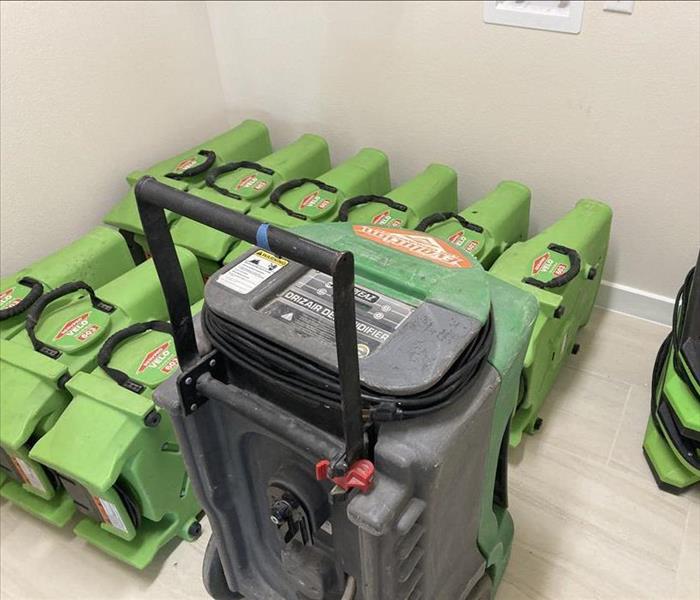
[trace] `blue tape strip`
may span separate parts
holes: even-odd
[[[263,222],[259,227],[256,233],[256,245],[269,251],[270,249],[268,239],[268,232],[269,224]]]

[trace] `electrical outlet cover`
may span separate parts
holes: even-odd
[[[581,33],[584,3],[583,1],[549,0],[496,0],[484,2],[484,19],[486,23],[570,33]]]

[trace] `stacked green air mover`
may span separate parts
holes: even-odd
[[[532,433],[542,425],[540,410],[568,354],[577,351],[576,333],[588,320],[599,288],[608,246],[612,213],[607,205],[591,200],[582,200],[562,219],[527,241],[528,217],[530,192],[519,183],[506,181],[501,183],[493,192],[458,214],[436,214],[425,219],[417,228],[446,241],[466,254],[473,255],[495,276],[534,295],[539,305],[539,313],[528,348],[520,381],[520,394],[510,431],[510,444],[515,447],[521,442],[523,432]]]
[[[651,411],[643,444],[643,452],[659,487],[663,490],[673,493],[679,493],[700,481],[700,254],[696,266],[689,272],[677,296],[673,316],[672,331],[663,343],[658,353],[654,367],[652,380]]]
[[[201,512],[187,476],[170,417],[154,405],[151,395],[178,367],[165,305],[135,200],[134,185],[145,174],[168,186],[282,228],[339,221],[367,229],[366,234],[450,261],[460,254],[490,270],[489,281],[494,312],[507,315],[509,302],[539,303],[539,311],[522,369],[510,368],[504,394],[519,388],[515,415],[510,400],[499,401],[486,468],[492,478],[503,470],[502,431],[509,420],[511,445],[539,426],[539,409],[561,367],[564,356],[576,348],[575,333],[588,319],[599,285],[607,249],[611,215],[608,206],[587,199],[556,224],[528,240],[530,190],[519,182],[505,181],[480,200],[458,213],[457,175],[448,165],[432,164],[408,181],[392,186],[388,157],[378,149],[366,148],[332,168],[327,142],[310,133],[273,152],[267,127],[261,122],[249,120],[174,157],[128,175],[129,191],[105,218],[103,224],[62,250],[0,281],[0,494],[24,510],[60,527],[80,513],[75,533],[103,551],[135,567],[145,568],[164,544],[176,537],[191,539],[198,535]],[[202,282],[222,266],[256,251],[251,244],[166,210],[166,217],[185,276],[194,313],[201,309]],[[699,430],[697,404],[677,398],[697,399],[697,377],[687,385],[690,360],[675,349],[658,367],[668,400],[663,404],[660,384],[654,406],[669,406],[686,440]],[[654,416],[644,448],[659,477],[669,485],[685,487],[700,477],[661,417]],[[478,545],[499,581],[509,553],[513,525],[503,505],[492,504],[496,482],[485,489]],[[513,358],[500,342],[495,360],[510,364]],[[680,338],[673,337],[665,348],[680,347]],[[677,330],[683,330],[684,317],[678,316]],[[498,321],[496,332],[507,325]]]
[[[377,150],[364,149],[354,157],[313,181],[305,180],[294,180],[281,185],[272,193],[270,203],[266,208],[250,211],[250,216],[281,227],[292,228],[311,223],[341,220],[358,224],[379,225],[389,228],[410,228],[434,210],[457,210],[457,174],[445,165],[431,164],[419,175],[390,191],[390,183],[388,162],[384,154]],[[250,249],[249,243],[237,241],[224,262],[230,262]]]
[[[527,239],[529,223],[530,190],[519,182],[506,181],[501,183],[490,193],[482,199],[470,205],[460,213],[448,212],[435,213],[422,220],[415,228],[446,241],[454,247],[476,258],[487,270],[503,252],[514,243]]]
[[[524,362],[518,405],[511,424],[510,441],[512,446],[519,445],[523,432],[532,433],[541,426],[540,409],[568,355],[577,351],[576,337],[578,330],[587,323],[599,289],[609,242],[612,211],[606,204],[592,200],[582,200],[560,220],[525,242],[516,243],[494,262],[490,270],[493,275],[534,295],[539,305],[539,313]]]
[[[86,235],[58,252],[14,274],[0,279],[0,339],[8,339],[23,329],[26,312],[41,295],[71,281],[80,280],[94,287],[99,287],[134,267],[134,263],[122,236],[115,230],[105,227],[98,227]]]
[[[269,133],[264,123],[247,119],[236,127],[187,151],[144,170],[134,171],[126,177],[131,189],[105,218],[104,222],[119,229],[128,241],[132,250],[136,253],[147,251],[143,234],[143,229],[138,212],[132,187],[143,175],[149,175],[177,189],[188,191],[204,184],[205,178],[215,170],[232,161],[253,161],[271,152]],[[166,217],[171,221],[177,217],[169,212]]]
[[[98,378],[86,383],[87,373],[98,371],[105,345],[117,333],[136,324],[166,318],[167,310],[153,262],[147,261],[96,289],[81,281],[68,282],[38,298],[27,312],[25,330],[0,343],[0,456],[3,469],[8,479],[0,489],[0,494],[25,510],[57,526],[64,526],[78,508],[84,511],[91,508],[105,530],[130,536],[141,515],[155,521],[173,516],[157,509],[150,512],[146,509],[150,501],[139,487],[150,484],[146,478],[130,479],[124,470],[129,468],[129,455],[148,453],[149,438],[148,434],[131,448],[115,443],[88,452],[90,445],[105,442],[106,429],[100,426],[98,411],[92,410],[77,422],[72,418],[83,402],[73,407],[73,402],[82,394],[100,397]],[[79,444],[72,458],[80,463],[87,482],[91,474],[101,473],[102,481],[115,480],[111,490],[92,489],[93,495],[77,498],[58,470],[65,455],[66,442]],[[164,435],[169,424],[156,423],[159,419],[152,402],[125,396],[118,402],[119,390],[109,390],[104,396],[116,404],[109,413],[116,423],[124,420],[123,412],[144,411],[138,427],[158,430],[149,437]],[[181,248],[178,253],[187,281],[190,298],[202,298],[202,282],[195,256]],[[66,428],[63,416],[72,419],[68,435],[47,453],[46,446]],[[184,466],[179,462],[178,491],[185,477]],[[67,469],[67,473],[75,477],[81,476]],[[198,513],[190,509],[190,520]],[[109,462],[109,471],[103,468]]]

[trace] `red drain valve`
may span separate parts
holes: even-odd
[[[329,477],[330,460],[326,459],[322,459],[317,463],[315,468],[317,481],[329,479],[345,491],[353,489],[358,489],[363,493],[367,493],[370,489],[373,482],[375,470],[374,464],[369,459],[362,459],[358,460],[351,465],[343,476],[335,477]]]

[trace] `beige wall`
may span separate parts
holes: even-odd
[[[588,1],[585,7],[582,34],[573,35],[489,25],[482,22],[482,2],[448,3],[428,2],[208,3],[230,123],[248,115],[261,118],[270,124],[276,145],[289,141],[304,130],[328,136],[336,160],[342,160],[362,145],[373,145],[389,153],[396,183],[411,176],[432,160],[448,163],[459,172],[462,203],[478,197],[504,178],[519,179],[533,189],[532,228],[535,232],[561,216],[581,196],[609,201],[615,212],[607,280],[671,297],[697,255],[700,232],[700,2],[636,2],[632,16],[603,12],[601,3]]]
[[[0,259],[3,275],[59,248],[94,226],[124,190],[123,174],[180,150],[244,117],[259,117],[269,123],[277,146],[308,130],[327,136],[337,162],[364,145],[375,145],[390,154],[395,183],[407,179],[431,161],[445,162],[459,171],[462,204],[480,196],[502,178],[520,179],[533,189],[532,232],[561,216],[582,195],[607,200],[616,211],[606,280],[671,297],[696,254],[700,237],[700,3],[636,2],[633,16],[603,12],[602,3],[588,1],[581,35],[569,35],[483,24],[481,2],[254,3],[2,2]]]
[[[204,3],[59,2],[1,2],[1,184],[0,253],[2,274],[7,274],[59,248],[93,227],[126,189],[122,177],[131,170],[148,165],[223,129],[226,125],[223,100]]]

